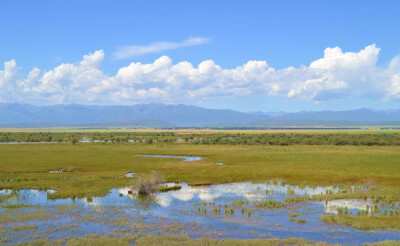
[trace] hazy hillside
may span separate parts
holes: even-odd
[[[71,128],[174,128],[175,125],[166,122],[155,120],[129,120],[131,121],[114,122],[98,123],[82,124],[60,123],[28,123],[30,122],[24,123],[14,123],[0,124],[0,128],[58,128],[62,127]]]
[[[246,113],[239,112],[231,110],[221,110],[207,109],[195,106],[179,105],[151,104],[140,104],[132,106],[93,106],[73,104],[67,105],[38,106],[14,104],[0,104],[0,124],[31,123],[75,124],[75,125],[122,122],[136,120],[152,120],[161,121],[176,126],[195,126],[207,124],[236,123],[250,121],[259,119],[259,117]]]
[[[253,121],[242,123],[236,123],[221,124],[209,125],[209,127],[222,128],[268,128],[291,127],[349,127],[372,126],[400,126],[400,121],[354,121],[332,120],[293,120],[271,119],[261,120]]]
[[[319,120],[332,121],[330,120],[339,121],[375,121],[373,122],[382,121],[400,121],[400,110],[389,110],[385,111],[381,110],[363,109],[357,109],[359,110],[337,111],[304,111],[300,112],[283,114],[272,117],[276,119],[287,120]]]
[[[117,127],[150,128],[197,127],[263,127],[308,126],[369,126],[373,125],[388,126],[400,125],[400,110],[381,111],[366,109],[343,111],[305,111],[293,113],[275,112],[263,112],[245,113],[232,110],[217,110],[185,105],[145,104],[141,104],[130,106],[94,106],[73,104],[67,105],[38,106],[14,104],[0,104],[0,127],[84,127]]]

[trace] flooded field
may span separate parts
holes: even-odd
[[[150,233],[158,235],[165,234],[186,234],[193,238],[205,237],[246,239],[251,238],[279,238],[300,237],[311,240],[353,245],[365,242],[373,242],[385,240],[400,240],[400,231],[363,231],[351,228],[323,223],[318,216],[325,214],[336,214],[343,211],[356,215],[360,211],[371,210],[373,206],[371,199],[361,200],[353,199],[349,200],[311,201],[306,198],[314,195],[339,192],[338,187],[305,187],[291,186],[277,180],[261,184],[239,183],[193,187],[181,182],[181,189],[155,194],[151,196],[142,196],[135,194],[135,191],[128,187],[113,189],[104,197],[65,199],[49,199],[50,195],[56,191],[22,190],[0,190],[1,235],[9,244],[40,239],[53,240],[61,238],[80,237],[90,233],[101,233],[119,237],[128,232],[141,234]],[[171,186],[176,184],[165,184]]]

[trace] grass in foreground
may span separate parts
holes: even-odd
[[[93,245],[100,246],[116,245],[127,246],[135,243],[139,246],[179,245],[186,246],[202,246],[206,245],[225,246],[286,246],[290,245],[311,246],[323,246],[334,245],[323,242],[308,241],[301,238],[275,239],[252,239],[246,240],[228,239],[224,240],[210,239],[191,239],[186,236],[172,236],[168,235],[160,236],[149,235],[141,237],[134,235],[127,234],[123,237],[115,238],[105,235],[90,234],[79,238],[69,238],[64,240],[46,241],[23,242],[15,244],[17,246],[40,246],[61,245],[72,246],[85,245],[89,246]],[[366,246],[395,246],[400,245],[400,242],[396,241],[382,241],[375,243],[367,243]]]
[[[136,241],[137,245],[176,245],[199,246],[207,245],[226,246],[240,246],[244,245],[253,246],[271,246],[294,245],[319,245],[317,246],[331,245],[323,242],[318,242],[308,241],[301,238],[275,239],[252,239],[248,240],[226,239],[225,240],[209,239],[201,238],[203,239],[191,239],[185,236],[169,236],[169,235],[157,237],[158,236],[149,235],[151,236],[141,237]]]
[[[86,246],[95,245],[105,246],[108,245],[130,245],[134,242],[139,246],[144,245],[148,246],[167,245],[194,246],[214,245],[219,246],[275,246],[298,245],[304,245],[302,246],[311,245],[319,246],[332,245],[322,242],[318,242],[308,241],[301,238],[277,239],[256,239],[246,240],[228,239],[224,240],[210,239],[191,239],[186,236],[169,236],[171,235],[157,236],[151,235],[140,237],[128,234],[122,237],[117,238],[113,238],[107,235],[99,235],[93,234],[78,238],[77,237],[68,239],[48,242],[48,241],[25,242],[14,244],[18,246],[32,246],[63,245],[69,246],[88,245]]]

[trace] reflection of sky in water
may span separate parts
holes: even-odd
[[[338,208],[344,208],[346,207],[353,212],[357,212],[357,210],[366,210],[367,208],[371,208],[373,207],[373,203],[371,199],[364,200],[360,199],[342,199],[340,200],[334,200],[326,201],[324,209],[325,212],[328,213],[338,214]]]
[[[332,187],[324,188],[325,187],[311,188],[307,187],[303,189],[287,185],[260,184],[246,183],[237,183],[233,184],[227,184],[208,186],[192,187],[185,184],[181,184],[182,188],[179,190],[173,191],[166,193],[162,193],[157,196],[161,205],[167,206],[171,200],[176,199],[183,201],[208,202],[211,202],[228,199],[235,200],[247,200],[252,201],[259,200],[263,200],[267,198],[282,201],[288,195],[286,195],[288,188],[293,189],[296,195],[302,195],[309,194],[307,195],[319,194],[326,191],[328,189],[332,189]],[[274,194],[266,196],[266,192],[267,188],[270,191],[274,190]]]
[[[7,195],[12,193],[12,190],[8,189],[3,189],[1,190],[0,191],[0,195]]]
[[[179,156],[163,155],[138,155],[140,156],[147,157],[164,158],[171,158],[184,159],[184,161],[188,162],[197,161],[202,159],[201,157],[187,156]]]
[[[295,187],[289,185],[269,184],[238,183],[207,186],[192,187],[182,182],[181,189],[164,193],[160,193],[156,195],[154,201],[165,207],[169,205],[171,201],[176,200],[182,201],[201,202],[223,201],[230,200],[247,200],[251,201],[268,199],[272,199],[281,201],[285,198],[288,188],[293,189],[296,195],[310,195],[323,193],[328,189],[332,189],[332,187],[321,187],[313,188],[307,187],[303,188]],[[65,204],[70,204],[85,205],[90,204],[110,206],[128,206],[134,204],[133,195],[129,194],[130,188],[112,189],[109,194],[103,197],[98,197],[92,198],[92,202],[88,203],[86,198],[80,199],[59,199],[51,200],[47,199],[47,194],[55,193],[55,191],[21,190],[18,193],[18,202],[24,204],[50,206]],[[10,194],[12,190],[1,190],[0,194]],[[266,195],[266,189],[275,192],[271,195]],[[127,198],[121,199],[120,194]],[[175,184],[170,183],[166,186],[171,186]]]
[[[240,183],[193,187],[183,184],[181,189],[149,196],[140,197],[136,194],[129,194],[130,188],[112,189],[106,196],[102,197],[48,200],[48,194],[55,191],[22,190],[18,192],[17,199],[10,199],[7,203],[39,205],[50,209],[60,205],[78,205],[78,210],[86,213],[94,210],[104,212],[115,209],[126,212],[125,218],[133,221],[142,215],[148,223],[156,223],[161,218],[165,218],[172,222],[176,222],[189,224],[193,222],[204,226],[211,234],[216,230],[224,232],[224,238],[251,238],[258,237],[250,232],[271,234],[275,237],[285,238],[290,237],[302,237],[310,240],[323,241],[334,243],[345,243],[353,245],[362,242],[371,242],[389,239],[400,240],[400,232],[389,231],[373,232],[360,231],[352,228],[326,224],[319,220],[318,216],[325,213],[335,213],[337,207],[346,206],[350,209],[366,209],[367,205],[372,206],[371,200],[362,201],[358,200],[334,200],[327,203],[313,202],[298,205],[289,205],[285,208],[275,210],[257,209],[252,206],[252,201],[270,199],[281,201],[286,197],[288,188],[294,191],[296,195],[309,195],[325,193],[327,189],[338,191],[330,187],[302,188],[278,184],[280,182],[263,184]],[[248,219],[247,213],[241,214],[241,208],[237,207],[233,215],[224,215],[224,205],[230,206],[236,200],[247,200],[251,203],[243,207],[255,209]],[[92,223],[80,228],[85,233],[102,230],[113,230],[112,228],[106,229],[106,225]],[[295,222],[290,222],[290,216],[287,212],[291,209],[295,212],[304,212],[296,218],[307,220],[306,224],[299,224]],[[207,208],[208,214],[195,213],[199,207]],[[221,214],[212,214],[214,206],[221,208]],[[330,233],[331,229],[348,231],[350,233]],[[195,203],[214,202],[204,207]],[[1,190],[0,194],[10,194],[11,190]],[[274,191],[273,195],[267,195],[265,190]],[[281,223],[280,227],[274,226]],[[175,185],[171,183],[167,186]],[[114,216],[110,214],[106,216]]]

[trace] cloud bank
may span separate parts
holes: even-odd
[[[315,102],[319,102],[333,98],[375,97],[384,100],[400,100],[400,57],[395,57],[387,67],[378,67],[376,63],[380,49],[373,43],[358,52],[344,52],[338,47],[325,49],[323,57],[306,66],[297,67],[289,67],[279,70],[270,67],[266,61],[249,61],[245,64],[231,69],[223,68],[211,60],[203,61],[196,67],[189,62],[185,61],[174,64],[169,57],[163,56],[149,64],[143,64],[139,62],[132,62],[128,66],[120,68],[116,74],[112,76],[106,75],[99,67],[105,56],[103,49],[87,55],[78,63],[64,63],[48,71],[42,71],[38,68],[33,68],[27,76],[21,76],[18,72],[16,61],[12,60],[4,62],[4,70],[0,70],[0,101],[38,104],[71,103],[83,103],[87,102],[112,104],[119,103],[156,102],[179,102],[191,100],[197,101],[223,97],[238,97],[264,93],[266,97],[276,97],[293,98]]]
[[[201,45],[208,43],[209,40],[206,38],[199,37],[190,38],[185,40],[181,42],[156,42],[148,45],[144,45],[140,46],[141,45],[125,46],[119,47],[113,54],[116,59],[120,60],[142,55],[150,53],[154,53],[163,51],[176,49],[184,47]]]

